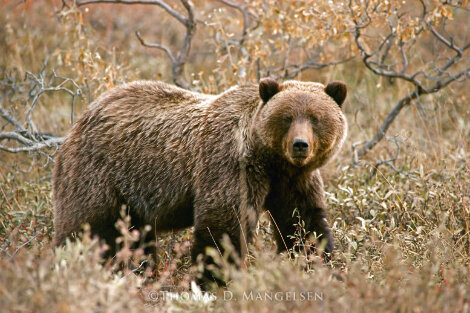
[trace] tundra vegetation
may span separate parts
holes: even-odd
[[[359,312],[468,312],[470,308],[470,184],[469,157],[470,139],[470,8],[467,0],[352,0],[348,1],[200,0],[80,0],[30,1],[5,0],[0,2],[0,303],[1,312],[119,312],[166,311],[283,312],[288,311]],[[191,266],[189,250],[192,229],[159,236],[156,269],[143,267],[143,250],[130,248],[141,239],[138,230],[128,228],[129,220],[124,214],[116,226],[121,233],[115,262],[103,262],[101,256],[106,249],[84,231],[80,239],[61,248],[53,249],[53,209],[51,195],[51,173],[55,152],[85,108],[104,90],[137,79],[163,80],[197,92],[218,93],[235,84],[254,82],[267,76],[280,80],[293,79],[324,82],[343,80],[348,86],[348,98],[343,106],[349,122],[349,134],[344,147],[336,159],[323,168],[328,212],[337,247],[333,260],[327,264],[307,253],[310,243],[299,219],[294,236],[300,247],[291,253],[275,254],[273,234],[277,231],[266,213],[260,221],[244,265],[236,269],[212,250],[230,284],[214,291],[216,300],[190,300],[191,281],[198,269]],[[187,295],[178,301],[168,299],[168,291]]]

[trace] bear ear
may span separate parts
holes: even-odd
[[[264,103],[267,103],[274,95],[280,91],[280,86],[278,82],[271,78],[264,78],[260,80],[259,87],[260,98],[262,99]]]
[[[325,88],[325,90],[326,94],[327,94],[334,99],[337,104],[341,107],[341,106],[345,99],[347,94],[347,89],[346,85],[342,82],[338,81],[336,81],[329,83]]]

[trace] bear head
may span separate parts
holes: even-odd
[[[346,96],[347,90],[346,85],[341,82],[331,82],[325,86],[319,83],[292,81],[287,81],[281,84],[270,78],[261,79],[259,86],[260,106],[255,119],[255,131],[264,146],[285,160],[294,167],[314,169],[323,166],[341,148],[347,133],[347,122],[341,108]]]

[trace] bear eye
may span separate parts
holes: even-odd
[[[292,121],[292,117],[288,116],[284,116],[282,119],[282,122],[286,125],[290,125]]]
[[[311,116],[310,119],[311,123],[314,125],[318,123],[319,121],[317,117],[315,116]]]

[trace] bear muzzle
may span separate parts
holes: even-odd
[[[296,138],[293,140],[292,147],[292,158],[295,159],[304,159],[308,156],[309,152],[309,144],[307,140],[303,138]]]
[[[313,156],[316,149],[316,137],[313,131],[312,127],[310,123],[307,119],[303,118],[298,118],[291,123],[289,130],[285,136],[283,148],[284,148],[286,158],[290,161],[289,162],[298,167],[301,167],[305,165],[310,161]]]
[[[314,155],[315,146],[313,142],[304,138],[300,137],[296,137],[287,144],[286,148],[286,157],[290,163],[298,167],[302,167],[309,163]]]

